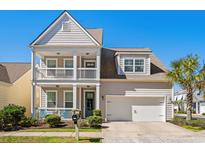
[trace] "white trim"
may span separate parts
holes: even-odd
[[[65,109],[65,93],[68,92],[72,92],[73,94],[73,91],[71,90],[63,90],[64,95],[63,96],[63,106]],[[73,104],[73,101],[72,102]]]
[[[31,45],[32,46],[34,45],[42,39],[55,25],[56,27],[56,24],[58,24],[62,18],[66,15],[68,16],[69,19],[70,17],[70,21],[71,20],[86,34],[97,46],[101,46],[100,45],[87,31],[81,26],[80,25],[70,14],[69,16],[69,13],[65,11],[54,23],[47,28],[45,32],[38,37]]]
[[[48,108],[47,105],[48,104],[47,99],[47,92],[55,92],[56,94],[56,107],[54,108],[57,108],[58,104],[58,90],[46,90],[46,106],[45,104],[46,108]]]
[[[95,90],[89,89],[84,89],[83,92],[83,116],[85,119],[85,92],[94,92],[94,95],[96,95],[96,94]],[[94,96],[94,103],[96,102],[95,98],[96,99]]]
[[[89,81],[86,83],[85,81],[81,83],[79,82],[69,82],[71,83],[64,81],[66,82],[61,83],[63,82],[56,82],[52,83],[46,82],[37,83],[37,85],[43,85],[41,86],[52,85],[91,85],[89,86],[93,85],[94,86],[99,84],[99,82],[93,82],[93,83]]]
[[[40,87],[40,107],[42,107],[42,87]]]
[[[85,59],[84,62],[84,68],[89,68],[91,67],[86,67],[86,62],[94,62],[95,63],[95,67],[92,68],[96,68],[96,60],[92,59],[93,60],[89,59]]]
[[[143,74],[146,72],[145,68],[146,70],[145,64],[146,66],[146,58],[142,57],[124,57],[123,60],[123,72],[126,74]],[[135,69],[135,60],[143,60],[144,62],[144,67],[143,72],[136,72]],[[131,72],[126,72],[125,69],[125,60],[133,60],[133,71]]]
[[[80,85],[79,90],[79,108],[82,112],[82,98],[81,97],[82,95],[81,90],[82,92],[82,87]]]
[[[167,116],[167,96],[164,96],[164,122],[166,122]]]

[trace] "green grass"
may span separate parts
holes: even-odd
[[[21,132],[75,132],[75,129],[73,128],[34,128],[30,129],[18,130]],[[101,132],[101,129],[99,128],[82,128],[78,131],[83,132]]]
[[[181,126],[184,128],[190,130],[194,132],[198,132],[204,130],[203,128],[199,127],[195,127],[188,125],[183,125],[185,126]]]
[[[95,138],[81,137],[78,142],[77,142],[75,138],[71,137],[48,137],[38,136],[40,137],[35,136],[31,137],[33,136],[25,136],[27,137],[19,136],[3,136],[5,137],[0,137],[0,143],[100,143],[101,141],[101,139],[99,138]]]

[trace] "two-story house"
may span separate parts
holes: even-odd
[[[172,84],[166,79],[166,69],[154,55],[150,49],[146,48],[103,48],[103,33],[102,29],[86,29],[79,23],[65,10],[61,15],[42,32],[30,45],[32,52],[32,114],[38,114],[42,118],[49,114],[59,114],[64,119],[70,119],[72,114],[72,109],[81,109],[83,119],[91,115],[94,109],[101,109],[105,119],[111,121],[116,120],[149,121],[163,121],[170,120],[173,115],[173,105],[171,104],[172,92]],[[37,85],[41,89],[40,106],[36,106],[36,89]],[[40,60],[40,64],[36,66],[38,57]]]

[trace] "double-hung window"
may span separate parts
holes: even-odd
[[[64,59],[64,63],[65,73],[64,71],[65,77],[72,77],[73,73],[74,72],[70,69],[73,68],[73,59]]]
[[[135,73],[140,73],[144,72],[144,59],[134,59],[136,58],[131,59],[127,58],[128,59],[124,59],[124,72],[127,73],[132,73],[137,72]]]
[[[64,91],[64,104],[65,108],[73,108],[73,92],[71,91]]]
[[[47,93],[47,107],[49,108],[53,108],[57,107],[57,92],[55,91],[49,91],[45,92]]]
[[[135,72],[144,72],[144,59],[135,59]]]

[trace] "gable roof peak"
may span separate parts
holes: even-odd
[[[93,42],[96,46],[100,46],[100,44],[86,29],[77,22],[67,10],[65,10],[49,25],[32,43],[31,42],[30,47],[31,47],[35,45],[43,39],[50,31],[51,30],[61,21],[66,17],[76,24]]]

